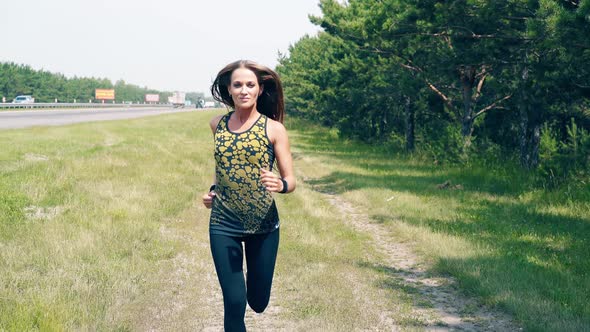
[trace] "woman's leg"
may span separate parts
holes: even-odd
[[[246,306],[246,290],[243,271],[243,251],[241,242],[241,238],[226,236],[222,235],[210,234],[210,240],[211,250],[218,278],[222,289],[224,304],[224,328],[226,332],[232,331],[246,331],[245,327],[244,318]]]
[[[269,301],[279,241],[279,229],[270,233],[250,236],[245,239],[245,247],[247,270],[247,298],[249,306],[257,313],[263,312],[266,308]]]

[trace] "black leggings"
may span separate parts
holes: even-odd
[[[260,313],[264,311],[269,301],[273,276],[279,241],[279,229],[270,233],[255,235],[250,235],[243,237],[234,237],[214,234],[210,234],[210,240],[211,250],[218,278],[222,289],[224,304],[224,331],[245,331],[244,315],[245,317],[246,301],[255,312]],[[242,242],[244,242],[247,270],[247,277],[245,283],[243,271],[243,251]]]

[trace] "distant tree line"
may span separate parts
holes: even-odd
[[[289,111],[338,129],[341,135],[370,142],[394,143],[408,151],[427,153],[440,162],[469,162],[477,157],[514,158],[526,169],[539,168],[556,179],[571,173],[588,171],[590,144],[590,0],[508,0],[504,1],[464,0],[447,1],[379,0],[320,0],[321,17],[311,17],[312,22],[324,28],[317,36],[306,36],[290,47],[288,55],[281,56],[277,68],[284,82],[287,106]]]
[[[78,77],[68,78],[63,75],[41,70],[34,70],[30,66],[3,61],[0,65],[0,96],[6,97],[8,102],[18,95],[32,95],[36,102],[54,102],[57,98],[58,102],[95,102],[95,89],[115,89],[115,102],[127,102],[140,103],[144,101],[146,94],[159,94],[161,103],[165,103],[173,92],[160,91],[127,83],[123,80],[118,80],[113,84],[109,79],[101,78],[92,78]],[[195,104],[204,99],[204,94],[199,92],[188,92],[185,98]]]

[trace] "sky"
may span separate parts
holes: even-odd
[[[0,20],[0,61],[28,65],[34,69],[63,74],[67,77],[85,77],[106,78],[114,82],[122,79],[127,83],[162,91],[204,92],[207,96],[211,82],[219,70],[229,63],[239,59],[248,59],[274,68],[278,62],[278,53],[288,53],[288,48],[305,35],[316,35],[320,29],[309,21],[308,14],[320,16],[319,0],[212,0],[208,1],[188,0],[168,0],[164,1],[140,0],[12,0],[3,2]]]

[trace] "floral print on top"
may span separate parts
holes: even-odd
[[[235,133],[229,130],[228,123],[233,111],[223,117],[217,126],[214,137],[215,147],[214,151],[216,166],[216,173],[217,185],[215,191],[216,195],[213,201],[210,222],[210,233],[215,234],[238,236],[250,234],[258,234],[271,232],[279,227],[279,218],[275,203],[271,192],[267,191],[260,180],[261,168],[270,170],[274,163],[274,153],[273,146],[268,137],[266,129],[268,118],[261,114],[255,123],[247,130],[243,132]]]

